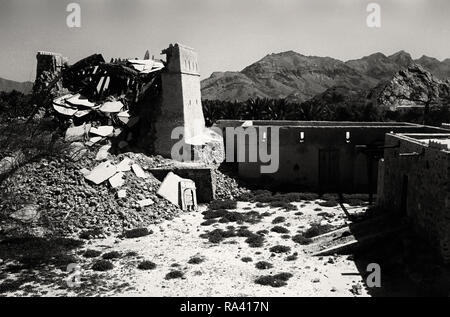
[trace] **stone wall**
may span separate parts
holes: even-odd
[[[291,187],[296,190],[321,191],[334,190],[329,188],[321,188],[320,173],[321,173],[320,160],[321,151],[333,150],[337,151],[336,157],[338,170],[333,174],[338,178],[336,187],[344,193],[371,192],[376,193],[378,169],[377,159],[369,162],[370,158],[365,154],[363,146],[383,146],[386,132],[404,133],[447,132],[438,128],[405,123],[337,122],[268,121],[250,121],[250,127],[256,128],[259,136],[261,128],[268,129],[279,128],[279,168],[275,173],[267,174],[261,174],[261,165],[267,165],[260,162],[237,162],[240,177],[251,182],[261,182],[276,187]],[[230,143],[226,138],[225,127],[241,127],[244,121],[218,121],[217,126],[223,130],[226,147]],[[237,161],[237,148],[244,147],[248,158],[249,150],[249,141],[241,142],[235,137],[234,156],[234,161]],[[373,179],[369,189],[369,177]],[[381,148],[379,155],[384,155]]]
[[[386,146],[399,146],[398,148],[386,149],[384,155],[384,167],[383,186],[379,186],[378,203],[381,207],[401,215],[407,216],[418,232],[428,239],[433,247],[439,250],[446,262],[450,263],[450,184],[449,180],[450,152],[429,146],[413,138],[403,135],[386,134]]]

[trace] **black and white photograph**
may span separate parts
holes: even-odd
[[[3,299],[120,297],[174,300],[154,302],[176,313],[193,312],[208,315],[237,312],[277,312],[277,301],[302,298],[417,297],[450,297],[450,1],[446,0],[21,0],[0,0],[0,295]]]

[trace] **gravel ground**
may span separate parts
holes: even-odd
[[[310,223],[319,222],[339,226],[346,222],[344,215],[337,207],[322,207],[317,204],[321,201],[294,203],[300,210],[285,211],[279,208],[263,207],[257,208],[254,203],[240,202],[236,211],[243,214],[253,210],[266,216],[254,223],[214,223],[206,226],[204,216],[201,212],[183,214],[172,220],[148,226],[152,233],[147,236],[131,239],[109,237],[105,239],[90,240],[73,252],[75,261],[80,267],[80,287],[69,287],[66,282],[68,274],[65,267],[47,266],[35,271],[34,279],[24,279],[25,273],[19,269],[15,272],[11,268],[14,263],[6,260],[0,265],[3,278],[11,282],[10,291],[3,294],[18,296],[32,296],[36,295],[51,296],[113,296],[117,295],[132,296],[366,296],[367,292],[355,262],[347,256],[313,257],[307,247],[293,242],[291,236],[307,229]],[[235,237],[227,238],[219,243],[212,243],[203,235],[216,229],[228,230],[231,226],[237,229],[244,226],[253,233],[265,230],[263,247],[252,248],[245,241],[246,237]],[[256,284],[255,280],[263,276],[273,276],[280,273],[292,274],[284,286],[278,287]],[[113,269],[105,272],[93,271],[93,267],[107,252],[111,258],[111,251],[118,251],[121,255],[108,260],[113,264]],[[262,260],[272,264],[271,268],[260,270],[254,265]],[[103,254],[93,258],[83,256],[87,250],[98,250]],[[281,245],[291,248],[284,253],[271,252],[272,247]],[[288,235],[270,231],[275,226],[282,226],[289,231]],[[17,290],[12,282],[21,278],[26,282]],[[328,213],[326,217],[317,215],[317,207]],[[149,261],[156,265],[148,264],[139,266],[143,261]],[[95,252],[90,251],[86,253],[95,256]],[[271,222],[277,217],[276,225]],[[150,268],[145,270],[137,267]],[[285,221],[280,222],[281,216]]]

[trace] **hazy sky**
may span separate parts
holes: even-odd
[[[70,64],[92,53],[102,53],[108,61],[112,57],[142,57],[147,49],[159,59],[161,50],[171,43],[178,42],[193,47],[198,51],[200,67],[203,79],[214,71],[239,70],[270,53],[293,50],[306,55],[329,56],[344,60],[358,58],[379,51],[389,55],[402,49],[411,53],[414,58],[426,55],[442,59],[450,57],[450,0],[444,0],[277,0],[66,0],[0,0],[0,77],[22,81],[35,79],[35,55],[38,50],[56,51],[70,58]],[[74,1],[81,5],[81,28],[68,28],[66,24],[66,6]],[[381,28],[368,28],[366,24],[366,7],[372,1],[381,5]]]

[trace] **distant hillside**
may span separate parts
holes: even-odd
[[[300,102],[308,100],[334,86],[342,86],[352,90],[370,89],[376,86],[381,82],[390,80],[398,71],[414,63],[421,65],[439,79],[445,79],[450,77],[450,59],[441,62],[436,59],[425,56],[413,61],[409,53],[401,51],[388,57],[381,53],[377,53],[355,60],[344,62],[328,57],[307,56],[291,51],[282,53],[271,54],[238,72],[215,72],[208,78],[202,81],[202,98],[211,100],[242,101],[252,98],[286,98],[291,101]]]
[[[335,86],[307,101],[311,104],[329,107],[344,106],[348,107],[353,105],[361,107],[369,105],[390,110],[395,110],[402,107],[425,107],[427,104],[431,106],[450,103],[450,82],[441,80],[432,74],[422,66],[417,64],[412,64],[406,68],[399,70],[389,81],[380,81],[380,84],[369,90],[353,90],[346,87],[339,86]]]
[[[13,90],[16,90],[25,94],[29,94],[32,90],[33,84],[32,82],[18,82],[1,78],[0,79],[0,91],[9,92]]]

